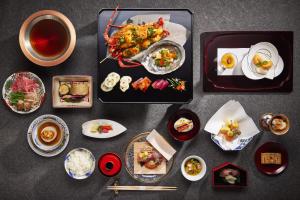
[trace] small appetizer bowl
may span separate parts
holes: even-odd
[[[278,114],[273,116],[269,123],[269,128],[272,133],[276,135],[282,135],[286,134],[289,130],[290,126],[290,124],[289,120],[287,116],[283,114]],[[277,126],[279,126],[284,126],[281,128]],[[275,128],[276,125],[278,129]],[[278,121],[277,123],[275,122]]]
[[[32,135],[33,143],[39,148],[44,151],[52,151],[58,148],[61,144],[63,140],[64,134],[64,128],[60,123],[60,121],[52,119],[49,119],[45,118],[44,120],[36,124],[37,125],[33,128]],[[57,129],[57,134],[55,137],[53,142],[50,142],[48,143],[43,140],[43,135],[42,133],[44,129]]]
[[[185,60],[185,51],[183,47],[179,44],[175,42],[167,40],[163,40],[161,41],[156,43],[147,49],[142,59],[141,63],[149,73],[158,75],[162,75],[170,73],[177,70],[178,69],[182,66]],[[160,67],[155,64],[155,60],[152,56],[156,53],[163,49],[166,49],[170,51],[172,51],[176,53],[177,58],[171,62],[169,66],[164,67]]]
[[[271,120],[273,116],[273,113],[266,113],[262,115],[261,116],[259,120],[259,124],[262,129],[266,131],[270,131],[270,127],[269,125]]]
[[[74,26],[68,18],[60,12],[52,10],[42,10],[32,14],[26,19],[22,25],[19,34],[19,43],[22,51],[27,58],[32,62],[36,64],[44,67],[48,67],[55,66],[65,61],[72,53],[75,47],[76,41],[76,34]],[[53,32],[57,31],[57,34],[51,38],[47,40],[37,35],[35,44],[40,45],[40,49],[46,52],[48,47],[48,53],[49,51],[50,45],[47,43],[51,40],[57,39],[57,35],[59,30],[61,35],[60,39],[64,41],[65,45],[61,46],[56,46],[58,45],[63,45],[57,41],[57,45],[51,46],[52,50],[59,47],[59,52],[52,55],[47,56],[43,55],[34,49],[31,37],[31,33],[35,25],[44,20],[51,20],[56,22],[56,24],[60,24],[60,29],[54,30],[51,31]],[[51,27],[45,25],[40,27],[40,32],[45,31]],[[55,27],[58,28],[58,26]]]
[[[237,56],[235,54],[231,53],[226,53],[222,56],[221,60],[221,64],[222,68],[227,69],[232,69],[236,67],[238,62]]]
[[[98,163],[98,167],[101,173],[105,176],[111,177],[116,175],[121,171],[122,167],[122,162],[120,158],[117,154],[112,152],[109,152],[104,154],[99,158]]]
[[[85,179],[91,176],[95,169],[95,158],[91,152],[87,149],[83,148],[78,148],[71,150],[66,156],[64,162],[64,166],[67,173],[70,177],[74,179],[81,180]],[[89,158],[92,163],[90,169],[83,174],[79,174],[73,173],[68,164],[70,161],[72,154],[75,154],[80,152],[82,152],[86,154]],[[84,165],[82,164],[78,165],[75,167],[81,167]],[[82,158],[78,159],[75,160],[79,161],[78,160],[82,161]]]
[[[199,133],[200,127],[200,121],[196,113],[193,112],[187,109],[179,109],[175,114],[170,117],[167,127],[168,127],[168,131],[172,137],[176,140],[183,142],[189,140],[193,138]],[[180,132],[175,129],[175,124],[179,119],[183,119],[182,118],[188,119],[188,120],[192,121],[193,126],[190,131],[189,129],[187,132]]]
[[[206,173],[207,168],[206,165],[205,161],[200,157],[195,155],[191,155],[191,156],[186,157],[183,161],[181,165],[181,170],[182,174],[187,180],[192,181],[197,181],[203,178]],[[195,175],[191,175],[186,172],[185,166],[187,162],[188,161],[192,159],[196,160],[200,163],[202,167],[199,173]]]

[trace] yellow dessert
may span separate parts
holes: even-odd
[[[253,64],[257,67],[260,67],[266,70],[270,69],[271,68],[273,64],[271,60],[264,60],[259,54],[255,54],[252,60]]]
[[[236,61],[235,56],[231,53],[227,53],[223,55],[221,59],[222,66],[227,69],[231,69],[232,68],[236,65]]]

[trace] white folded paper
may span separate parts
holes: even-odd
[[[146,140],[158,151],[169,161],[176,152],[176,150],[160,135],[155,129],[153,130],[152,130],[150,134],[146,137]]]
[[[240,103],[234,100],[230,100],[225,104],[210,118],[205,127],[204,130],[212,134],[216,135],[215,138],[220,144],[224,150],[233,150],[237,148],[241,143],[241,139],[246,139],[250,138],[254,136],[260,132],[259,130],[252,119],[246,113],[244,109]],[[240,135],[234,140],[230,142],[226,141],[219,133],[220,129],[224,126],[226,121],[228,121],[229,120],[236,120],[239,124],[239,128],[241,132],[241,135]]]

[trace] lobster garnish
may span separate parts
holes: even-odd
[[[130,23],[123,25],[112,25],[117,13],[119,6],[117,6],[109,19],[103,35],[108,47],[108,51],[111,57],[118,60],[119,66],[123,68],[129,68],[141,66],[139,62],[134,61],[130,58],[140,53],[141,51],[147,49],[151,45],[161,40],[169,35],[169,32],[163,29],[164,20],[161,16],[156,22],[152,22],[140,24],[134,24]],[[109,37],[109,32],[111,28],[118,28],[119,30],[115,32]]]

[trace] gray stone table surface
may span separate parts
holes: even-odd
[[[94,90],[95,101],[92,109],[53,109],[51,101],[51,79],[53,75],[74,74],[83,74],[92,75],[96,85],[97,69],[97,13],[101,8],[114,8],[117,2],[110,0],[6,0],[0,0],[0,80],[1,86],[9,75],[17,71],[28,70],[38,74],[44,82],[48,93],[45,104],[37,112],[24,116],[13,113],[0,103],[0,200],[48,200],[115,199],[172,199],[176,200],[184,199],[188,200],[197,199],[300,199],[300,175],[299,171],[300,161],[300,136],[299,132],[300,84],[300,0],[251,0],[247,1],[237,0],[220,1],[208,0],[184,0],[180,1],[170,0],[159,1],[149,0],[137,0],[119,1],[122,8],[189,8],[194,14],[194,35],[193,40],[194,56],[194,97],[192,102],[186,105],[141,105],[103,104],[96,99],[96,90]],[[212,94],[203,92],[200,68],[200,33],[208,31],[223,31],[226,30],[289,30],[294,31],[294,91],[289,94],[255,94],[233,93]],[[98,170],[88,179],[81,181],[77,181],[68,177],[63,166],[64,156],[72,149],[78,147],[85,147],[91,150],[97,158],[109,150],[123,155],[124,149],[131,138],[139,133],[156,128],[156,129],[177,149],[175,163],[170,174],[162,181],[160,185],[174,185],[179,187],[179,191],[169,192],[122,192],[118,197],[114,197],[113,193],[106,190],[105,186],[112,183],[113,179],[102,176]],[[66,62],[52,69],[46,69],[36,66],[25,58],[20,49],[18,42],[18,32],[23,21],[31,14],[42,9],[54,9],[62,12],[70,18],[76,28],[77,36],[77,43],[74,53]],[[209,135],[203,131],[204,125],[217,109],[231,99],[238,100],[244,107],[249,115],[257,121],[260,115],[265,112],[284,113],[290,117],[292,126],[288,134],[281,137],[277,137],[269,133],[261,133],[243,150],[239,152],[224,152],[212,142]],[[30,149],[26,139],[26,132],[29,125],[36,117],[48,113],[58,115],[66,121],[71,132],[69,144],[64,152],[54,158],[44,158],[37,155]],[[255,150],[266,141],[279,141],[287,148],[289,155],[289,165],[287,170],[282,174],[276,177],[268,177],[257,171],[253,159]],[[183,143],[177,143],[168,135],[166,127],[167,118],[180,107],[188,108],[196,112],[200,118],[202,124],[200,133],[194,140]],[[232,162],[246,169],[249,177],[248,187],[240,190],[217,190],[212,188],[211,169],[226,161]],[[115,120],[125,125],[129,130],[120,136],[109,140],[94,140],[84,137],[81,133],[81,123],[96,118],[107,118]],[[189,182],[182,177],[180,170],[180,163],[187,155],[196,154],[204,158],[207,164],[208,170],[205,178],[197,182]],[[137,184],[123,168],[119,176],[122,184]]]

